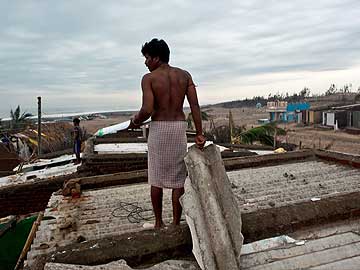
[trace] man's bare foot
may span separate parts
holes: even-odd
[[[156,229],[160,229],[165,227],[165,225],[163,221],[159,222],[155,222],[154,228]]]
[[[172,224],[168,224],[166,227],[167,230],[174,231],[179,230],[181,228],[180,224],[170,223]]]
[[[177,222],[172,222],[171,225],[171,227],[176,227],[180,226],[180,221],[179,223]]]

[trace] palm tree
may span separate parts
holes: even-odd
[[[20,105],[18,105],[14,112],[12,109],[10,112],[11,121],[10,119],[10,128],[12,129],[16,129],[23,126],[28,120],[28,118],[32,116],[32,114],[31,113],[23,112],[24,113],[20,114]]]
[[[188,116],[186,120],[187,121],[188,129],[193,129],[193,119],[191,111],[188,115]],[[208,121],[211,117],[205,112],[201,111],[201,119],[204,121]]]
[[[256,127],[249,130],[242,132],[240,135],[241,142],[245,144],[251,144],[255,141],[259,141],[263,144],[265,145],[274,146],[274,139],[275,135],[285,135],[286,131],[283,129],[277,127],[275,123],[271,123]]]

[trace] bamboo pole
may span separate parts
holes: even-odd
[[[44,214],[43,210],[41,213],[40,211],[36,220],[33,224],[30,232],[28,236],[27,240],[19,257],[16,265],[14,269],[14,270],[18,270],[21,269],[20,267],[28,252],[30,248],[34,238],[36,234],[37,229],[44,215]]]

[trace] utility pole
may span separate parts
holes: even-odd
[[[230,143],[233,144],[234,142],[233,130],[235,125],[234,126],[234,122],[231,110],[229,110],[229,122],[230,138]]]
[[[275,127],[273,128],[275,128],[274,132],[274,136],[273,145],[274,149],[276,149],[276,143],[277,129],[276,124]]]
[[[41,97],[39,97],[41,96],[37,97],[38,101],[38,131],[37,129],[38,133],[38,157],[40,157],[41,153]]]

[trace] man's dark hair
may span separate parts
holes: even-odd
[[[80,119],[78,118],[74,118],[73,121],[74,124],[79,124],[80,123]]]
[[[166,42],[163,40],[158,40],[156,37],[149,42],[146,42],[142,47],[141,51],[144,56],[145,56],[145,54],[149,55],[151,57],[159,57],[159,58],[162,62],[167,63],[169,62],[170,51],[168,46]]]

